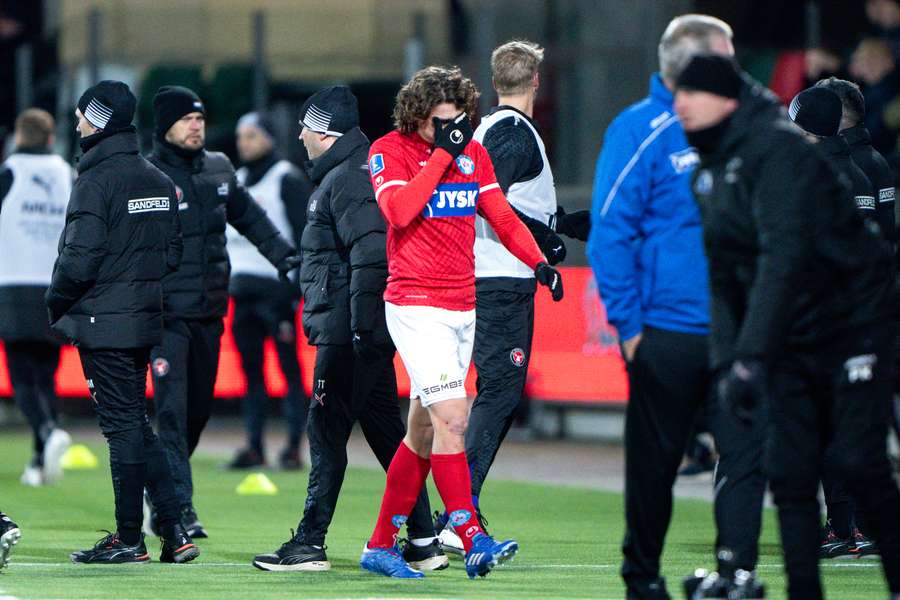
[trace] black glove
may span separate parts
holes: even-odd
[[[537,265],[535,271],[535,275],[537,282],[549,288],[554,302],[560,301],[563,297],[563,287],[561,275],[558,271],[546,263],[542,262]]]
[[[443,149],[447,152],[455,159],[472,139],[474,133],[470,122],[466,113],[462,113],[457,117],[446,124],[436,117],[432,119],[434,126],[434,147]]]
[[[278,263],[277,268],[280,281],[287,283],[291,283],[288,275],[290,272],[300,267],[301,263],[301,257],[297,254],[289,254]]]
[[[353,333],[352,338],[353,349],[356,357],[368,364],[374,362],[383,357],[383,353],[379,346],[374,341],[372,331],[358,331]]]
[[[582,210],[567,214],[562,207],[558,207],[555,220],[555,226],[556,232],[581,241],[587,241],[591,226],[591,213],[587,210]]]
[[[767,382],[767,375],[765,366],[762,361],[754,359],[744,359],[734,361],[731,366],[720,378],[717,385],[719,399],[724,409],[728,410],[744,423],[752,422],[756,408],[765,397]]]
[[[542,252],[547,258],[550,265],[555,265],[564,260],[567,254],[566,247],[562,239],[551,230],[548,229],[545,236],[540,240],[536,240]]]

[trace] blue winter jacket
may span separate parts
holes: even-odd
[[[632,338],[646,326],[686,333],[707,334],[709,325],[708,270],[703,248],[700,215],[691,190],[691,175],[698,162],[698,155],[689,145],[673,107],[673,96],[657,73],[650,78],[650,96],[624,110],[607,129],[596,169],[593,191],[592,227],[586,251],[611,323],[616,327],[622,340]]]

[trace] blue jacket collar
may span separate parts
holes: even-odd
[[[659,72],[655,72],[650,79],[650,97],[653,99],[670,107],[674,105],[674,98],[673,94],[665,85]]]

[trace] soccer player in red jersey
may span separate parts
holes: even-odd
[[[398,94],[394,112],[395,130],[371,144],[369,170],[380,209],[388,225],[387,244],[389,275],[385,293],[387,326],[411,379],[411,398],[407,432],[388,470],[386,488],[376,526],[361,558],[361,567],[383,575],[418,579],[424,574],[409,567],[395,547],[396,532],[405,521],[430,470],[449,515],[449,521],[464,542],[468,577],[482,576],[518,552],[515,540],[495,542],[479,525],[471,497],[471,484],[464,443],[469,408],[464,385],[471,357],[475,325],[474,241],[476,212],[485,218],[503,243],[515,256],[534,269],[537,281],[549,288],[555,301],[563,297],[560,273],[548,265],[531,234],[511,209],[496,180],[490,158],[482,145],[472,139],[471,121],[478,95],[475,85],[456,68],[429,67],[417,72]]]

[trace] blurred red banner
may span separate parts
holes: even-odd
[[[533,400],[565,401],[609,404],[624,403],[627,396],[627,383],[624,366],[619,353],[614,329],[609,325],[590,270],[586,267],[560,268],[564,280],[565,297],[560,303],[554,303],[545,289],[539,287],[536,299],[536,319],[533,349],[526,392]],[[230,398],[243,396],[246,386],[238,355],[230,329],[231,308],[227,316],[215,391],[217,397]],[[88,397],[87,390],[76,349],[65,346],[56,379],[58,394],[65,397]],[[286,385],[278,367],[274,346],[268,341],[265,350],[265,373],[269,394],[276,397],[284,396]],[[298,353],[308,394],[311,391],[315,349],[307,344],[298,319],[298,330],[301,336]],[[3,349],[0,343],[0,397],[12,396]],[[409,381],[399,357],[395,360],[400,394],[409,394]],[[472,367],[467,380],[467,391],[474,396],[476,373]],[[152,395],[152,386],[148,377],[148,395]]]

